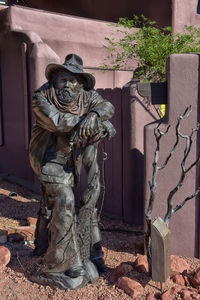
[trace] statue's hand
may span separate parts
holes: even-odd
[[[102,124],[103,130],[108,139],[111,139],[116,133],[116,131],[114,127],[111,122],[107,121],[103,121]]]
[[[90,112],[81,123],[79,130],[79,138],[82,139],[86,139],[95,135],[98,131],[98,123],[97,119],[98,117],[96,113],[94,112]]]

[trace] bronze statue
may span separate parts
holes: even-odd
[[[111,138],[116,132],[113,126],[108,120],[114,115],[114,108],[112,104],[103,98],[94,90],[95,80],[94,76],[83,71],[83,61],[77,54],[68,54],[63,65],[55,64],[48,64],[45,73],[48,82],[36,91],[33,98],[33,109],[36,121],[32,131],[32,136],[30,144],[30,158],[31,166],[41,182],[42,198],[36,230],[35,249],[35,254],[44,256],[43,264],[39,273],[32,276],[32,280],[44,285],[49,285],[54,288],[75,289],[82,287],[89,282],[94,282],[98,280],[100,272],[104,271],[105,267],[100,243],[101,239],[96,213],[96,205],[100,192],[100,176],[97,161],[97,150],[99,141],[105,137]],[[73,188],[78,183],[82,164],[84,166],[88,177],[87,188],[81,198],[81,207],[75,212],[75,202]]]

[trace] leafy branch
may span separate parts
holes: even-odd
[[[112,68],[116,70],[121,69],[127,69],[132,60],[137,60],[138,67],[134,73],[134,77],[143,81],[158,82],[162,82],[166,81],[166,62],[168,57],[172,54],[200,52],[200,29],[193,26],[186,26],[184,32],[180,33],[174,34],[171,27],[167,27],[159,28],[155,22],[147,19],[144,15],[139,16],[135,16],[131,19],[124,18],[120,18],[117,24],[112,25],[116,26],[121,37],[118,40],[114,37],[110,38],[106,37],[107,45],[105,46],[108,52],[108,55],[101,67],[103,69]]]

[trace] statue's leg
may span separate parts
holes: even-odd
[[[71,187],[65,184],[51,183],[44,183],[46,191],[45,193],[48,201],[48,206],[52,211],[51,218],[48,226],[49,238],[49,245],[44,257],[43,265],[42,266],[38,273],[31,276],[30,280],[43,285],[48,285],[53,288],[70,289],[77,289],[83,287],[89,282],[93,283],[97,281],[99,277],[99,275],[94,265],[89,260],[82,263],[80,252],[77,240],[77,234],[75,218],[74,199],[74,195]]]
[[[42,197],[40,203],[40,208],[38,214],[38,218],[36,226],[35,234],[35,238],[34,245],[35,243],[34,255],[40,256],[44,254],[46,251],[48,247],[48,226],[51,216],[51,210],[48,206],[48,200],[45,192],[45,188],[41,183],[41,195]]]
[[[46,195],[48,199],[48,207],[51,207],[52,211],[51,219],[48,226],[49,234],[49,244],[48,248],[44,257],[44,263],[43,272],[64,272],[69,269],[73,267],[80,269],[80,274],[81,272],[82,263],[76,235],[75,220],[74,195],[71,187],[65,184],[51,183],[45,183]]]
[[[82,199],[82,206],[79,212],[78,218],[79,234],[79,243],[81,248],[82,254],[83,259],[88,256],[96,266],[100,272],[105,271],[105,267],[103,259],[103,252],[100,244],[101,238],[100,231],[98,226],[97,217],[96,204],[100,194],[100,174],[98,165],[97,161],[97,157],[98,143],[97,143],[87,146],[83,156],[83,164],[86,170],[88,178],[87,187],[83,195]]]

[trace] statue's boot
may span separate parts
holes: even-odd
[[[41,273],[34,275],[29,278],[32,281],[37,283],[41,285],[47,285],[54,289],[56,288],[68,290],[67,289],[75,290],[83,287],[88,283],[95,283],[99,278],[99,274],[94,264],[89,260],[85,262],[84,263],[84,269],[81,267],[73,267],[68,270],[64,273],[55,273],[57,272],[51,273]],[[73,277],[77,275],[79,276],[75,277]],[[72,277],[68,276],[71,275]]]

